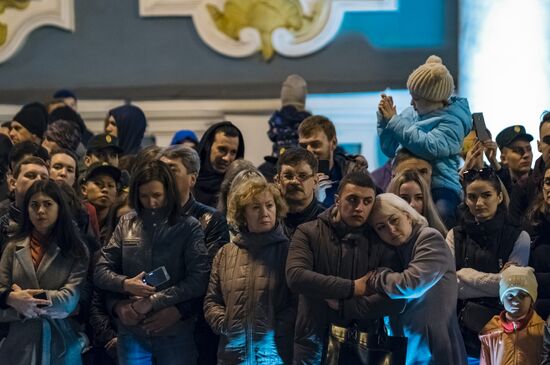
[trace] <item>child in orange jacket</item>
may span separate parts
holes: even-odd
[[[480,365],[539,365],[541,357],[543,336],[545,322],[534,310],[533,305],[537,298],[537,289],[538,285],[532,268],[526,267],[511,266],[502,272],[500,283],[500,297],[505,309],[501,314],[492,318],[484,327],[479,336],[481,343]]]

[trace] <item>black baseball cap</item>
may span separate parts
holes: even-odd
[[[94,177],[100,175],[106,175],[110,176],[114,179],[116,183],[120,183],[121,179],[121,170],[114,166],[108,164],[104,162],[95,162],[88,167],[84,175],[83,179],[83,183],[85,183]]]
[[[533,136],[527,133],[524,126],[520,125],[515,125],[506,128],[499,133],[496,137],[496,142],[500,150],[508,146],[517,139],[523,139],[529,142],[533,141]]]
[[[113,136],[109,134],[103,133],[104,134],[99,134],[92,137],[90,139],[87,146],[87,151],[88,153],[109,148],[113,149],[119,154],[123,152],[123,150],[118,144],[118,138]]]

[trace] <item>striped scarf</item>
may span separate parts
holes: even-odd
[[[49,237],[44,236],[35,230],[33,230],[30,236],[30,243],[31,255],[34,268],[37,269],[47,249],[49,242]]]

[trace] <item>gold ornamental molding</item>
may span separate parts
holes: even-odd
[[[164,16],[190,16],[200,37],[209,47],[226,56],[238,58],[247,57],[261,51],[264,60],[270,60],[276,53],[288,57],[300,57],[317,52],[330,43],[339,30],[346,12],[385,11],[397,10],[397,0],[140,0],[140,15],[145,17]]]
[[[54,26],[71,31],[75,30],[74,4],[74,0],[0,0],[0,63],[4,62],[14,55],[24,44],[29,34],[36,29],[43,26]]]

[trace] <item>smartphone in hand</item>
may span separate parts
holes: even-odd
[[[157,287],[165,283],[170,280],[170,276],[167,271],[165,267],[166,266],[162,266],[158,268],[145,274],[143,278],[143,282],[148,285],[150,286]]]
[[[51,300],[48,295],[46,291],[33,295],[33,298],[37,299],[46,300],[50,301],[51,304]],[[37,305],[38,308],[42,308],[50,306],[51,305],[42,304]]]
[[[484,119],[483,113],[473,113],[472,116],[474,127],[478,140],[484,142],[492,139],[488,132]]]

